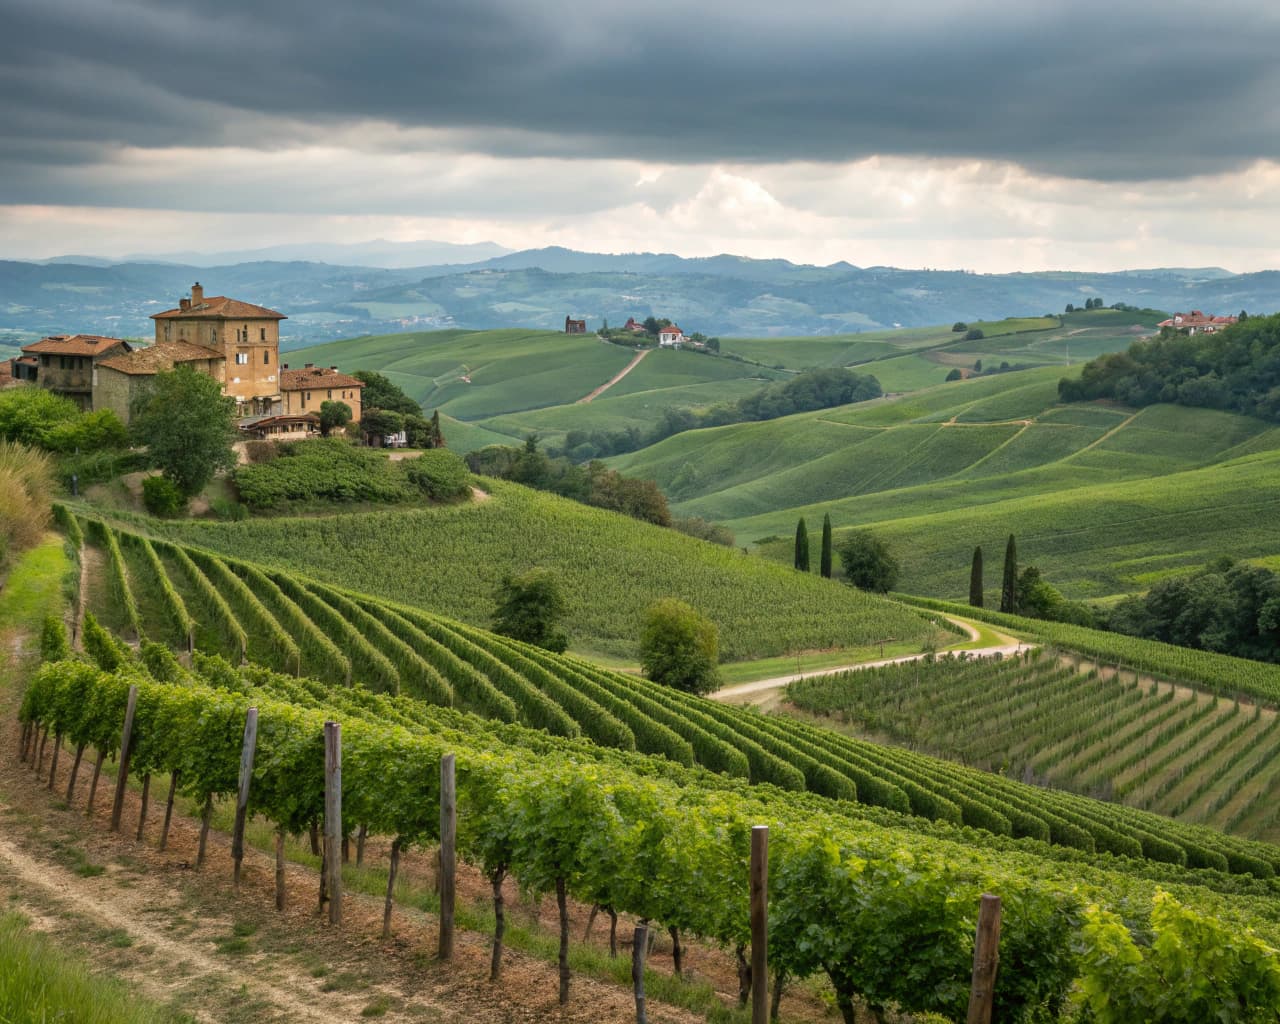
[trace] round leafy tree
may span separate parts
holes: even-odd
[[[839,554],[848,581],[857,588],[885,594],[896,585],[899,573],[899,563],[889,550],[884,541],[867,531],[853,531],[840,545]]]
[[[493,621],[494,632],[559,653],[568,647],[568,636],[557,627],[569,608],[555,576],[550,570],[536,569],[521,574],[504,576],[495,595],[497,606]]]
[[[656,682],[695,694],[710,693],[719,687],[718,660],[718,629],[713,623],[687,604],[672,597],[656,601],[646,610],[640,637],[640,660],[646,675]]]
[[[151,462],[185,495],[190,496],[200,491],[218,471],[234,468],[237,459],[231,445],[237,436],[235,400],[224,395],[220,382],[183,364],[171,371],[157,373],[135,407],[131,428],[137,442],[147,447]]]

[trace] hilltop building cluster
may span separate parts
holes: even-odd
[[[1219,316],[1207,315],[1199,310],[1194,310],[1189,313],[1175,313],[1173,317],[1160,322],[1157,326],[1161,328],[1171,328],[1178,331],[1184,331],[1191,336],[1197,333],[1215,333],[1238,322],[1239,316]]]
[[[156,333],[153,344],[144,347],[122,339],[90,335],[54,335],[23,347],[21,356],[10,361],[6,375],[13,383],[32,382],[73,400],[83,410],[113,409],[126,424],[137,399],[155,374],[185,365],[220,382],[224,393],[235,400],[241,431],[253,438],[298,437],[320,432],[319,409],[324,401],[339,401],[351,408],[353,424],[360,422],[362,380],[340,372],[336,366],[318,367],[308,363],[297,370],[279,362],[279,323],[288,317],[268,308],[222,296],[206,296],[198,281],[176,308],[152,315]]]

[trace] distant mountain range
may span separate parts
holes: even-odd
[[[669,254],[595,254],[554,247],[509,253],[491,242],[466,247],[433,242],[374,242],[331,246],[284,246],[238,253],[153,255],[117,262],[76,255],[41,261],[0,261],[0,345],[53,333],[80,332],[127,336],[150,335],[149,314],[173,306],[198,279],[210,294],[226,294],[280,310],[290,317],[282,326],[286,348],[356,335],[443,328],[562,327],[566,316],[587,319],[589,328],[652,315],[671,318],[687,330],[722,336],[770,336],[828,334],[1052,312],[1095,298],[1172,311],[1267,312],[1280,309],[1280,271],[1236,275],[1221,268],[1165,268],[1102,273],[1062,272],[996,274],[854,266],[843,262],[823,267],[726,255],[691,259]]]

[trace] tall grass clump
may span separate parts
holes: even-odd
[[[0,1021],[27,1022],[75,1021],[84,1024],[155,1024],[176,1019],[172,1015],[141,1001],[115,980],[95,975],[86,967],[70,959],[46,937],[29,931],[22,917],[13,912],[0,916]]]
[[[6,564],[11,555],[35,544],[47,528],[51,512],[51,496],[53,475],[51,459],[44,453],[16,442],[0,441],[0,565]]]

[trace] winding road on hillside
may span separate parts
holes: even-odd
[[[646,349],[640,351],[617,375],[582,398],[577,400],[574,404],[584,404],[589,403],[622,380],[648,355],[651,349]]]
[[[727,702],[759,704],[768,700],[775,692],[783,689],[790,683],[804,679],[921,660],[929,656],[925,653],[921,653],[797,673],[726,687],[710,695],[712,699]],[[1035,646],[990,629],[1004,643],[958,652],[974,657],[990,657],[1016,654]],[[967,621],[949,616],[943,617],[965,631],[971,642],[980,639],[981,633]]]

